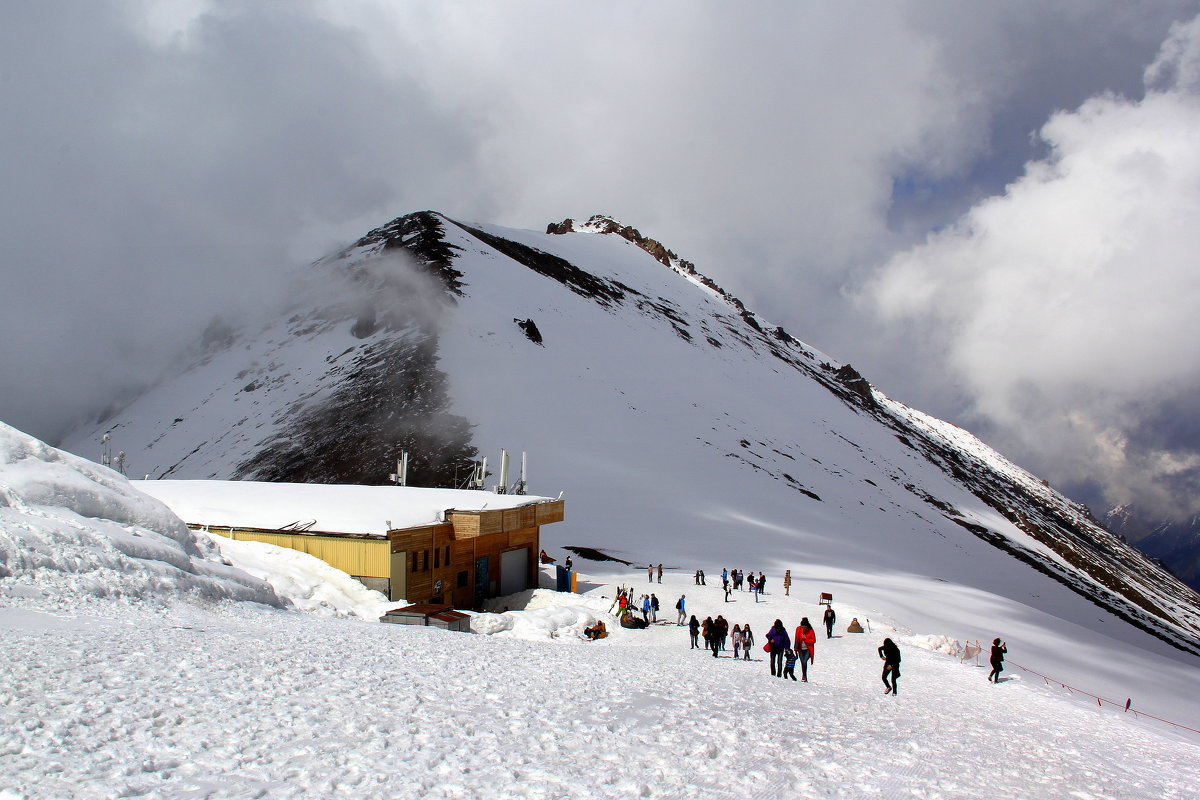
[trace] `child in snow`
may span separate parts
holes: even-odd
[[[794,672],[795,666],[797,659],[797,654],[790,648],[784,652],[784,660],[785,664],[782,677],[790,677],[794,682],[796,679]]]

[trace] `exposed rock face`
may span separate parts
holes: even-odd
[[[1200,592],[1200,518],[1178,521],[1147,518],[1139,513],[1137,508],[1127,505],[1109,511],[1104,516],[1105,526],[1155,560],[1189,586]]]
[[[514,318],[514,321],[525,334],[530,341],[538,345],[543,345],[542,335],[535,322],[531,319],[522,320]]]

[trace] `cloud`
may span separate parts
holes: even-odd
[[[1097,483],[1108,503],[1138,501],[1143,507],[1176,516],[1200,511],[1200,429],[1193,422],[1200,383],[1200,298],[1200,225],[1200,98],[1195,55],[1200,44],[1200,21],[1176,25],[1146,76],[1152,88],[1138,101],[1111,94],[1093,97],[1074,110],[1056,113],[1039,132],[1049,152],[1001,193],[977,204],[952,226],[888,260],[862,293],[865,304],[929,349],[945,370],[939,383],[965,393],[974,418],[992,431],[990,438],[1053,481],[1065,484]]]
[[[0,419],[49,439],[137,383],[155,380],[216,314],[240,321],[271,313],[289,266],[310,261],[401,213],[432,208],[462,219],[537,228],[566,217],[608,212],[661,240],[774,321],[841,359],[853,360],[884,390],[906,390],[926,359],[920,351],[873,350],[874,320],[856,312],[841,293],[865,271],[1011,180],[1033,151],[1028,136],[1056,107],[1071,108],[1102,89],[1128,92],[1189,0],[1134,7],[1124,0],[972,4],[935,0],[874,6],[764,3],[750,11],[715,2],[565,4],[556,2],[470,3],[301,0],[284,3],[220,3],[201,0],[0,4],[0,104],[8,113],[0,132]]]

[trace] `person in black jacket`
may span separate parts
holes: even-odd
[[[836,621],[836,614],[830,605],[828,605],[823,616],[823,621],[827,631],[827,638],[832,638],[832,631]]]
[[[901,654],[898,648],[890,638],[885,638],[883,644],[879,647],[877,652],[884,663],[882,674],[882,679],[886,687],[885,694],[891,694],[895,696],[897,692],[896,682],[900,675]]]
[[[699,649],[698,638],[699,640],[700,627],[700,623],[695,615],[693,613],[688,624],[689,628],[691,644],[691,649]]]
[[[1001,673],[1003,669],[1003,665],[1004,657],[1007,652],[1006,644],[998,637],[993,640],[991,650],[990,661],[992,669],[988,677],[989,682],[999,683]]]

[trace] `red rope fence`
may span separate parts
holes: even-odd
[[[1113,701],[1085,691],[1048,676],[1015,662],[1005,659],[1005,667],[1012,666],[1020,669],[1025,672],[1042,678],[1047,686],[1057,685],[1074,695],[1079,694],[1094,699],[1100,708],[1104,708],[1106,704],[1121,709],[1127,713],[1132,713],[1136,718],[1145,717],[1196,734],[1200,734],[1200,730],[1152,715],[1132,708],[1132,702],[1129,698],[1123,703]],[[979,652],[985,652],[977,640],[973,643],[975,647],[979,648]],[[964,656],[968,658],[979,655],[975,653]]]

